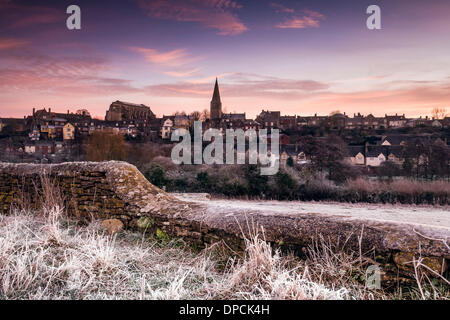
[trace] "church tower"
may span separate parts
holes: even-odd
[[[222,104],[220,99],[220,95],[219,90],[217,77],[216,79],[213,96],[210,105],[210,119],[214,121],[220,120],[222,116]]]

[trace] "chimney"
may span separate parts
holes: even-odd
[[[48,112],[51,113],[51,109],[50,107]]]
[[[35,108],[33,108],[33,117],[35,114]]]
[[[67,110],[67,114],[69,114],[69,110]]]

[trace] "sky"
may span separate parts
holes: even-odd
[[[433,107],[450,108],[450,2],[446,0],[294,0],[133,0],[111,1],[87,0],[0,0],[0,117],[22,117],[31,113],[33,108],[50,108],[60,112],[88,109],[93,116],[103,117],[112,102],[118,100],[148,105],[159,116],[181,111],[189,112],[209,108],[215,80],[218,76],[224,112],[245,112],[250,119],[263,110],[279,110],[284,115],[326,115],[336,110],[352,115],[358,112],[379,116],[398,113],[413,117],[430,114]],[[66,26],[67,6],[77,4],[81,10],[81,30],[69,30]],[[368,5],[377,4],[381,10],[381,30],[369,30],[366,25]]]

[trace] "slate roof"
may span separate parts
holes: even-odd
[[[296,146],[291,144],[287,145],[282,145],[281,148],[280,153],[286,152],[289,156],[294,157],[298,155],[301,151],[296,150]]]
[[[355,157],[358,153],[360,153],[364,155],[365,151],[365,146],[363,145],[358,145],[354,146],[348,146],[348,150],[349,154],[351,157]]]
[[[368,146],[367,152],[365,156],[368,157],[378,157],[381,153],[386,157],[388,157],[389,153],[389,147],[385,146]]]
[[[245,121],[245,113],[226,113],[222,115],[223,120],[224,119],[235,120],[240,120]]]

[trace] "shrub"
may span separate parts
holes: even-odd
[[[150,168],[146,170],[145,175],[145,176],[151,183],[160,188],[162,188],[167,185],[169,181],[165,178],[165,172],[163,168],[156,164],[153,164]]]
[[[248,165],[245,169],[245,177],[247,181],[248,185],[248,191],[250,196],[262,196],[268,189],[268,177],[260,174],[260,172],[259,168],[255,165]]]

